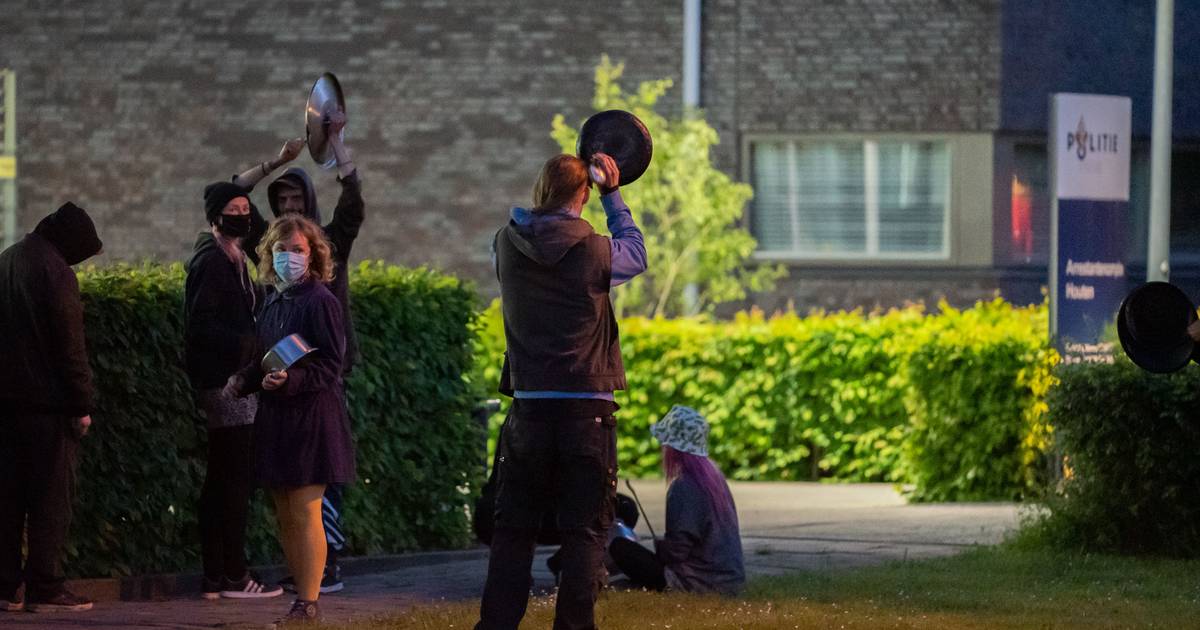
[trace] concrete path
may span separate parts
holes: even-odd
[[[739,510],[747,572],[752,576],[839,569],[877,564],[901,558],[915,559],[951,555],[974,545],[994,545],[1018,524],[1017,506],[1010,504],[964,504],[906,505],[890,486],[879,484],[733,483],[732,488]],[[329,622],[342,622],[392,615],[427,601],[478,598],[486,575],[487,550],[477,549],[454,553],[414,554],[384,567],[363,563],[361,573],[346,576],[347,590],[321,598],[322,611]],[[253,601],[205,601],[192,597],[156,602],[98,601],[92,612],[65,614],[0,613],[0,627],[14,630],[28,628],[146,629],[157,628],[263,628],[286,610],[291,598],[285,597]],[[662,533],[666,484],[660,481],[639,481],[633,485],[655,529]],[[534,581],[539,589],[551,589],[554,580],[544,565],[551,549],[540,550],[534,562]],[[648,538],[648,528],[639,523],[638,532]]]

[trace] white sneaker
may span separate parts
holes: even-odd
[[[225,598],[238,599],[250,599],[275,597],[283,594],[283,589],[277,585],[266,585],[247,575],[239,582],[234,582],[224,579],[220,596]]]

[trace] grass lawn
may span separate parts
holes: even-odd
[[[677,594],[610,592],[602,595],[597,608],[597,622],[602,629],[667,629],[906,628],[1200,628],[1200,562],[1102,556],[1058,555],[999,547],[974,550],[953,558],[895,564],[852,571],[808,574],[753,580],[743,598],[733,600]],[[387,620],[352,626],[371,630],[472,628],[477,618],[478,600],[416,607]],[[522,628],[551,628],[553,617],[553,599],[533,598]]]

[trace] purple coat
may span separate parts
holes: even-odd
[[[240,372],[245,384],[243,394],[261,392],[254,433],[256,477],[263,486],[270,488],[351,482],[355,476],[355,457],[342,380],[345,339],[341,305],[324,284],[309,279],[303,283],[269,295],[257,319],[258,359],[283,337],[298,333],[316,350],[287,370],[288,378],[284,386],[272,391],[262,390],[261,383],[264,373],[257,359]]]

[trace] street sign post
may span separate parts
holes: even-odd
[[[17,234],[16,216],[17,212],[16,108],[16,74],[11,70],[0,69],[0,126],[0,192],[0,246],[5,248],[15,243]]]

